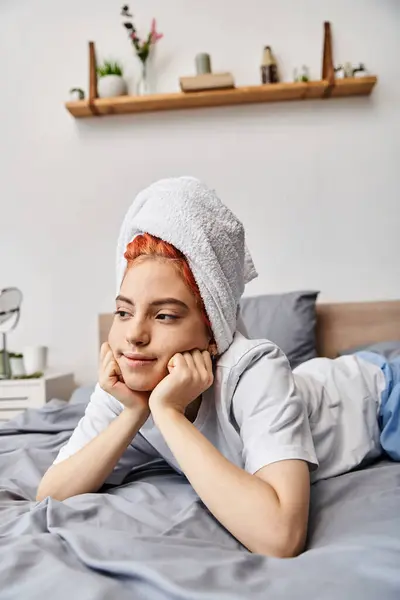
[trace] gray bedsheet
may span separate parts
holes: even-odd
[[[0,430],[0,600],[48,599],[54,597],[58,600],[119,600],[132,599],[161,600],[184,599],[203,600],[264,599],[345,600],[400,599],[400,465],[384,461],[372,467],[313,485],[309,543],[307,552],[295,559],[271,559],[248,553],[221,527],[202,505],[184,478],[175,474],[161,461],[156,461],[143,469],[132,472],[124,485],[94,494],[84,494],[59,503],[49,498],[39,503],[34,500],[38,482],[83,413],[84,405],[66,405],[58,400],[39,411],[29,411]]]

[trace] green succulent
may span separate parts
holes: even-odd
[[[111,75],[123,76],[123,68],[121,64],[116,61],[109,61],[105,60],[102,65],[97,66],[97,73],[99,77],[103,77]]]

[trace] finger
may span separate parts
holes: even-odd
[[[110,361],[109,358],[110,353],[110,349],[107,349],[107,344],[103,344],[101,348],[101,359],[99,363],[98,369],[99,375],[99,379],[104,380],[105,370]]]
[[[188,369],[189,369],[193,376],[196,376],[198,373],[198,371],[194,360],[193,353],[197,351],[193,351],[191,352],[184,352],[183,355],[185,361]]]
[[[114,361],[110,361],[105,367],[103,371],[105,377],[112,378],[119,377],[120,372],[119,369],[118,364]]]
[[[119,365],[117,361],[115,359],[114,364],[114,369],[115,373],[119,379],[122,379],[122,373]]]
[[[105,356],[110,349],[108,342],[104,342],[101,346],[100,353],[100,361],[102,362]]]
[[[200,350],[196,350],[192,352],[192,356],[197,370],[202,377],[203,378],[208,376],[207,368],[205,363],[204,360],[203,354]]]
[[[210,386],[213,382],[214,378],[213,365],[210,353],[207,351],[203,351],[202,353],[204,362],[207,372],[210,383]]]
[[[213,365],[211,356],[209,352],[209,351],[206,350],[202,352],[204,363],[208,372],[208,373],[213,374]]]
[[[101,367],[99,370],[99,382],[102,388],[108,391],[110,387],[114,385],[117,380],[118,382],[118,376],[116,372],[116,363],[110,360],[106,365]]]
[[[172,356],[168,363],[167,367],[172,369],[180,366],[181,367],[186,365],[186,363],[181,353],[176,353],[176,354]]]
[[[117,361],[116,361],[112,351],[109,351],[104,358],[100,370],[100,376],[102,380],[106,379],[113,380],[121,380],[122,376],[120,368]]]
[[[111,350],[109,350],[104,357],[102,363],[102,368],[105,369],[109,363],[115,362],[115,359],[113,354]]]

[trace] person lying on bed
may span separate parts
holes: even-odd
[[[218,521],[250,551],[277,557],[294,557],[304,549],[307,531],[310,491],[310,471],[312,481],[342,473],[381,453],[377,415],[386,380],[380,367],[358,356],[311,360],[292,372],[284,353],[269,340],[249,340],[237,330],[238,305],[246,283],[257,275],[245,245],[243,225],[210,189],[192,177],[159,181],[140,193],[126,215],[120,234],[117,253],[118,292],[115,315],[107,343],[101,348],[99,381],[81,421],[40,483],[37,500],[50,496],[59,500],[100,489],[104,483],[120,484],[129,471],[161,457],[187,478],[200,498]]]

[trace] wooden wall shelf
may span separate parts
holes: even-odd
[[[94,42],[89,42],[89,96],[88,100],[66,103],[67,110],[75,117],[80,118],[105,115],[137,113],[183,109],[287,101],[356,96],[366,96],[370,94],[377,80],[375,76],[356,78],[335,79],[331,27],[329,22],[324,22],[324,30],[323,51],[321,80],[308,82],[283,83],[196,92],[163,94],[140,96],[123,96],[112,98],[99,99],[97,92],[96,57]]]
[[[362,78],[353,78],[335,80],[332,86],[327,80],[315,81],[304,83],[283,83],[198,92],[161,94],[144,96],[122,96],[113,98],[95,99],[91,103],[87,100],[66,103],[66,107],[73,116],[79,118],[104,115],[138,113],[193,108],[223,106],[284,101],[369,95],[377,81],[377,77],[366,77]]]

